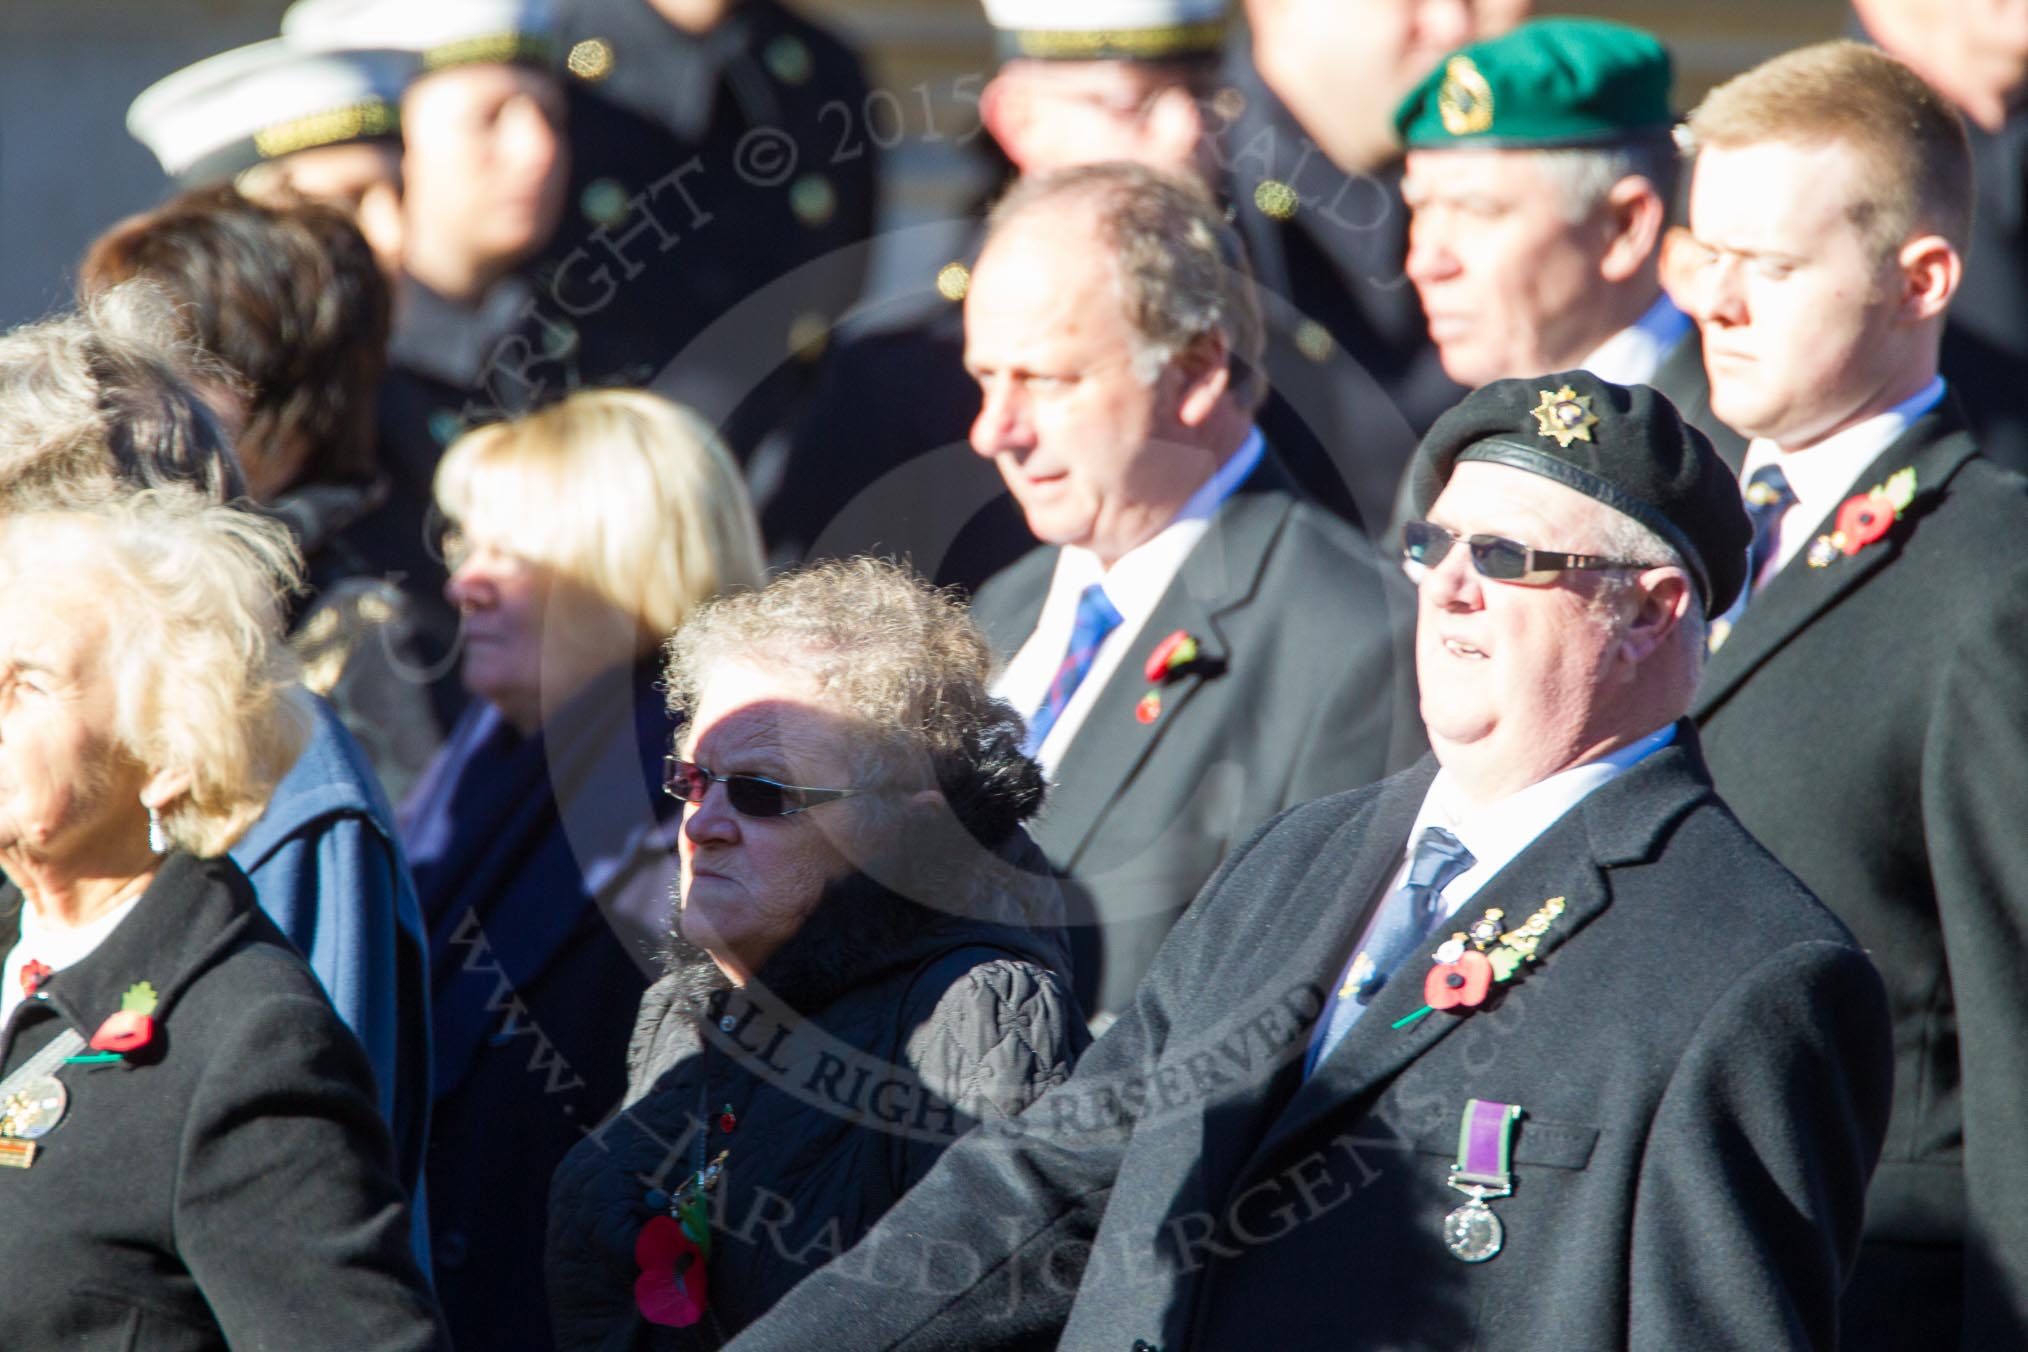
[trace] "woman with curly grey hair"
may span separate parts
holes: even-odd
[[[225,853],[258,817],[305,742],[303,715],[289,696],[296,668],[280,637],[280,588],[297,575],[294,549],[279,526],[179,487],[14,510],[0,519],[0,866],[11,880],[0,905],[0,1166],[0,1204],[15,1222],[0,1228],[0,1297],[10,1346],[243,1347],[421,1349],[445,1346],[431,1296],[409,1248],[409,1219],[368,1062],[301,958],[258,908],[246,877]]]
[[[714,1347],[767,1309],[808,1272],[852,1243],[970,1126],[1016,1113],[1067,1074],[1087,1035],[1064,976],[1067,966],[1048,870],[1020,827],[1042,804],[1042,772],[1022,751],[1022,720],[988,692],[988,648],[960,604],[892,564],[860,559],[824,565],[700,608],[669,643],[669,700],[688,720],[668,769],[668,790],[684,801],[677,923],[664,974],[642,1001],[622,1109],[568,1155],[552,1182],[548,1268],[560,1347]]]

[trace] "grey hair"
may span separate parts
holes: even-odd
[[[1587,552],[1649,567],[1673,567],[1694,578],[1681,553],[1645,524],[1600,503]],[[1677,628],[1677,637],[1694,656],[1699,671],[1706,651],[1708,619],[1700,599],[1691,605]],[[1610,624],[1616,603],[1634,584],[1634,579],[1623,572],[1603,574],[1607,581],[1597,594],[1595,612],[1602,623]]]
[[[1660,196],[1666,216],[1673,205],[1681,170],[1676,147],[1667,134],[1660,134],[1598,147],[1558,148],[1531,151],[1545,186],[1570,225],[1587,220],[1605,201],[1610,188],[1626,177],[1646,178]]]
[[[991,653],[985,640],[959,599],[892,562],[860,556],[788,573],[760,590],[718,597],[695,610],[667,644],[668,705],[681,715],[694,713],[712,671],[727,663],[793,669],[812,677],[828,709],[846,724],[856,756],[876,784],[894,789],[940,788],[951,810],[975,840],[994,847],[1041,807],[1045,790],[1041,768],[1021,750],[1025,728],[1016,710],[990,693]]]
[[[1135,334],[1134,371],[1143,383],[1150,384],[1195,340],[1215,332],[1227,345],[1230,395],[1243,410],[1256,409],[1267,393],[1261,365],[1265,339],[1260,303],[1244,244],[1207,194],[1194,183],[1135,164],[1108,163],[1073,168],[1019,181],[993,208],[987,223],[987,244],[1022,214],[1045,205],[1073,204],[1087,207],[1096,217],[1096,238],[1111,251],[1122,301]]]
[[[149,283],[131,282],[108,290],[79,312],[15,329],[0,337],[0,500],[78,489],[109,482],[144,488],[184,482],[220,502],[246,496],[244,477],[225,430],[193,384],[202,380],[230,389],[232,378],[179,337],[167,299]]]
[[[0,568],[8,585],[34,587],[38,576],[90,577],[107,622],[106,663],[117,693],[111,733],[118,745],[149,771],[182,770],[191,784],[161,815],[173,843],[203,858],[223,854],[264,811],[274,786],[299,755],[308,735],[307,713],[295,703],[296,661],[281,638],[283,592],[295,583],[301,562],[283,524],[212,500],[190,486],[73,496],[67,503],[0,515]]]

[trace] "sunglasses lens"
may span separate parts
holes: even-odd
[[[1527,555],[1525,547],[1495,536],[1472,541],[1470,546],[1475,567],[1484,576],[1494,580],[1513,581],[1521,578],[1526,571]]]
[[[1452,537],[1440,527],[1425,521],[1414,521],[1403,524],[1403,547],[1406,558],[1412,562],[1430,568],[1438,566],[1448,552]]]
[[[672,756],[665,759],[665,772],[664,787],[666,792],[678,800],[690,803],[701,802],[709,781],[698,766],[691,762]]]
[[[734,775],[726,780],[729,801],[737,812],[750,817],[774,817],[784,815],[790,806],[787,793],[784,787],[764,779],[748,776]]]

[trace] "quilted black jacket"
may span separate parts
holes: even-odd
[[[832,888],[801,929],[745,988],[732,989],[704,954],[673,940],[666,974],[645,994],[629,1057],[629,1083],[622,1107],[566,1155],[551,1187],[547,1275],[559,1349],[656,1350],[716,1347],[762,1313],[812,1270],[850,1246],[959,1136],[983,1119],[1012,1115],[1067,1076],[1089,1036],[1069,988],[1062,930],[1032,923],[1038,908],[996,897],[988,915],[954,916],[907,900],[860,875]],[[722,1172],[708,1195],[712,1224],[704,1316],[686,1328],[650,1324],[636,1309],[636,1238],[690,1177],[723,1154]],[[1020,835],[1021,863],[1039,872],[1040,854]]]

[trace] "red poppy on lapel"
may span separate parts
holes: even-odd
[[[20,971],[20,981],[24,997],[32,997],[43,982],[47,980],[52,973],[52,967],[40,961],[31,959],[23,965]]]
[[[1466,949],[1455,961],[1435,963],[1426,976],[1424,994],[1426,1004],[1433,1010],[1457,1007],[1474,1008],[1485,1000],[1493,982],[1494,973],[1491,962],[1484,952]]]
[[[637,1238],[634,1257],[641,1270],[634,1287],[638,1311],[649,1323],[672,1327],[687,1327],[700,1321],[707,1303],[706,1256],[677,1220],[665,1214],[649,1219]]]
[[[1897,472],[1868,492],[1853,495],[1842,504],[1835,519],[1833,532],[1813,540],[1805,559],[1811,567],[1827,567],[1839,553],[1851,556],[1884,537],[1912,500],[1916,490],[1916,474],[1911,466]]]
[[[93,1051],[127,1054],[143,1049],[152,1042],[154,1035],[154,1022],[151,1015],[130,1009],[122,1009],[107,1018],[90,1040],[89,1046]]]
[[[1199,657],[1199,645],[1196,639],[1185,630],[1177,629],[1164,638],[1150,653],[1143,668],[1145,678],[1152,683],[1161,683],[1186,669]]]

